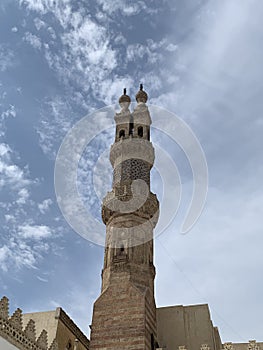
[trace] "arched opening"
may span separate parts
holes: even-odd
[[[132,114],[130,115],[129,128],[129,135],[133,135],[134,129],[134,123]]]
[[[125,137],[125,130],[120,130],[119,133],[119,138],[124,137]]]
[[[66,350],[71,350],[72,349],[72,345],[70,340],[69,340],[65,349]]]
[[[151,350],[155,350],[155,345],[154,336],[155,335],[151,334]]]
[[[119,259],[125,257],[126,253],[125,255],[125,248],[123,244],[119,247],[116,247],[115,250],[114,254],[115,258]]]
[[[130,122],[129,125],[129,135],[133,135],[133,132],[134,126],[133,122]]]
[[[159,344],[158,343],[155,339],[153,334],[151,334],[151,350],[155,350],[159,348]]]
[[[143,137],[143,128],[144,127],[140,126],[138,128],[138,135],[139,137]]]

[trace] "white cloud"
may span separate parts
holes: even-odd
[[[10,165],[0,160],[0,172],[2,176],[1,180],[0,181],[0,188],[4,186],[11,185],[15,186],[14,187],[14,188],[18,188],[24,185],[28,185],[31,181],[27,179],[26,180],[24,171],[16,165],[12,164],[13,165]]]
[[[41,41],[39,37],[29,32],[26,32],[23,38],[23,40],[27,42],[31,45],[36,49],[40,50],[42,46],[42,45]]]
[[[16,110],[14,105],[9,105],[9,108],[3,112],[1,114],[1,119],[3,120],[9,117],[16,117]]]
[[[35,26],[38,31],[42,28],[45,28],[46,27],[46,23],[42,20],[40,18],[36,17],[34,20],[34,22]]]
[[[29,197],[29,192],[27,188],[22,188],[18,193],[18,197],[19,197],[16,202],[18,205],[25,204],[27,201]]]
[[[51,199],[45,199],[42,203],[38,204],[38,207],[41,213],[44,214],[48,211],[53,202]]]
[[[124,0],[126,1],[116,0],[99,0],[96,2],[102,6],[102,10],[108,14],[108,15],[133,16],[137,15],[141,13],[146,13],[149,15],[153,13],[156,13],[157,9],[155,9],[152,3],[148,1],[149,2],[140,1],[131,3],[130,1]]]
[[[0,247],[0,269],[5,272],[7,272],[11,269],[20,269],[24,267],[31,268],[35,268],[38,260],[43,252],[43,247],[32,248],[30,245],[21,240],[17,240],[15,237],[11,237],[8,244],[5,244]]]
[[[141,44],[135,43],[137,44],[131,44],[127,46],[127,59],[128,63],[130,61],[135,62],[139,60],[137,59],[145,59],[146,62],[148,62],[152,64],[157,63],[158,59],[159,61],[162,56],[162,53],[159,53],[155,51],[152,51],[150,46],[147,44]]]
[[[114,42],[117,44],[124,45],[127,43],[127,39],[120,33],[114,38]]]
[[[47,30],[47,31],[50,35],[53,40],[56,40],[57,38],[57,36],[54,29],[52,27],[48,27]]]
[[[29,9],[37,12],[41,14],[45,14],[49,12],[53,13],[58,20],[60,24],[64,27],[66,26],[71,16],[71,1],[69,0],[19,0],[20,4],[20,5],[25,6]]]
[[[29,0],[20,0],[20,4],[25,4],[29,9],[34,10],[40,12],[44,12],[45,10],[45,5],[48,5],[49,1],[35,0],[37,1]]]
[[[12,151],[8,145],[2,143],[1,145],[0,143],[0,172],[1,176],[0,183],[0,189],[4,186],[11,186],[13,190],[18,190],[25,186],[27,186],[33,183],[28,177],[27,171],[26,169],[22,169],[17,165],[13,163],[12,158]]]
[[[0,72],[3,72],[14,66],[15,62],[15,57],[14,53],[11,49],[4,46],[5,45],[0,45]]]
[[[26,224],[18,227],[18,235],[25,239],[42,240],[43,238],[47,238],[51,237],[52,233],[52,231],[48,226],[42,225],[34,225]]]
[[[83,21],[82,18],[77,18],[73,29],[69,31],[62,36],[62,41],[65,46],[69,48],[68,53],[72,59],[72,63],[74,63],[74,59],[82,57],[83,64],[88,63],[98,66],[100,70],[107,69],[112,70],[116,66],[116,62],[115,55],[114,51],[110,48],[108,35],[106,29],[100,26],[87,17]]]
[[[8,247],[4,245],[5,246],[0,247],[0,265],[3,271],[7,271],[7,266],[6,264],[10,254],[10,251]]]
[[[12,215],[6,214],[5,217],[6,222],[10,222],[14,223],[16,220],[14,215]]]
[[[169,43],[166,48],[167,51],[173,52],[177,50],[178,46],[174,44],[170,43]]]
[[[11,31],[15,33],[18,32],[18,28],[15,26],[13,27],[12,27]]]
[[[117,11],[121,12],[125,15],[130,16],[128,15],[133,15],[137,14],[140,10],[140,5],[136,4],[137,3],[126,5],[128,4],[124,2],[119,0],[114,1],[98,0],[98,4],[99,2],[102,6],[103,11],[108,12],[106,13],[112,14]],[[141,8],[145,8],[145,4],[143,2]]]
[[[38,127],[37,132],[39,136],[39,142],[43,152],[51,158],[55,158],[57,153],[56,147],[60,146],[61,139],[69,130],[71,126],[72,120],[71,121],[73,112],[70,107],[69,103],[60,97],[54,97],[53,99],[46,103],[43,110],[43,114],[40,126]],[[52,120],[49,119],[52,114]],[[54,144],[57,140],[58,144]],[[60,138],[57,136],[60,135]],[[49,113],[45,112],[49,111]]]
[[[11,151],[9,146],[7,144],[1,143],[0,146],[0,156],[1,158],[5,156]]]
[[[105,104],[110,105],[116,103],[121,95],[124,87],[129,87],[133,86],[133,80],[131,77],[127,76],[127,77],[116,79],[117,80],[111,79],[106,79],[101,82],[99,91],[97,96],[105,101]]]
[[[30,174],[27,168],[22,168],[15,163],[17,157],[9,145],[0,142],[0,184],[1,200],[0,205],[4,220],[3,219],[2,225],[5,232],[8,232],[8,236],[4,235],[1,237],[0,250],[0,269],[6,272],[10,269],[20,269],[24,267],[35,268],[42,257],[50,248],[46,241],[52,238],[53,232],[51,228],[45,225],[39,225],[31,221],[29,222],[28,216],[31,216],[34,211],[35,203],[30,199],[31,187],[37,181],[30,178]],[[25,224],[20,223],[25,222]]]
[[[55,157],[54,145],[61,135],[60,141],[66,130],[65,128],[70,126],[69,118],[73,116],[62,106],[79,104],[83,107],[91,109],[99,100],[108,105],[117,101],[124,87],[133,86],[135,78],[140,81],[142,72],[137,72],[134,76],[128,75],[118,75],[118,71],[125,68],[126,64],[145,58],[148,64],[153,65],[163,60],[165,49],[167,56],[173,48],[166,39],[156,42],[150,39],[144,44],[135,44],[129,46],[125,57],[127,39],[124,33],[109,30],[108,21],[95,21],[89,13],[89,9],[78,6],[73,8],[71,0],[57,1],[50,1],[46,0],[41,2],[28,0],[21,0],[20,3],[32,10],[37,11],[41,14],[50,13],[57,19],[63,28],[56,32],[50,26],[44,29],[55,40],[42,45],[45,57],[51,69],[55,71],[60,79],[69,91],[68,96],[59,102],[55,97],[50,103],[50,107],[54,107],[51,113],[54,118],[50,118],[50,114],[42,120],[38,130],[41,148],[47,154]],[[144,2],[134,4],[99,1],[99,4],[109,22],[111,14],[116,15],[119,10],[126,15],[133,15],[142,11],[149,13],[154,6],[149,5]],[[153,89],[159,87],[162,80],[159,76],[159,71],[149,73],[145,72],[149,86]],[[56,108],[60,108],[60,114],[57,118]],[[37,27],[45,27],[37,21]],[[42,35],[39,30],[38,36]],[[55,41],[56,47],[52,45]]]
[[[41,280],[39,281],[47,283],[48,281],[48,279],[43,278],[39,276],[36,276],[38,280]]]

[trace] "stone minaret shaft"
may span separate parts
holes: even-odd
[[[115,143],[111,146],[110,160],[114,170],[113,175],[113,189],[104,198],[102,208],[102,218],[106,226],[106,238],[104,264],[102,275],[102,289],[101,294],[94,305],[93,317],[91,329],[91,338],[90,349],[124,350],[128,349],[145,350],[155,349],[156,343],[156,312],[154,296],[154,287],[155,269],[153,263],[153,230],[157,222],[159,213],[159,204],[155,194],[150,192],[150,171],[154,162],[154,150],[150,140],[150,129],[151,119],[146,103],[148,97],[141,84],[140,89],[136,96],[137,105],[132,113],[129,111],[130,99],[125,90],[119,101],[122,110],[115,115],[116,129]]]

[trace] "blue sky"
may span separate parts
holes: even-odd
[[[172,226],[155,241],[156,286],[157,306],[200,303],[209,302],[214,323],[219,327],[223,341],[263,340],[262,331],[263,316],[262,289],[263,242],[262,221],[263,196],[262,191],[262,158],[263,140],[262,102],[263,72],[262,25],[263,5],[260,0],[153,1],[85,0],[2,0],[0,6],[0,218],[2,233],[0,239],[0,294],[10,297],[11,311],[20,306],[24,311],[49,310],[61,305],[87,334],[91,319],[92,305],[100,290],[100,275],[103,259],[103,248],[84,239],[72,230],[63,217],[56,202],[53,180],[55,158],[60,145],[67,132],[81,118],[97,109],[116,102],[125,86],[133,100],[139,84],[143,82],[149,96],[149,102],[163,107],[182,117],[193,130],[201,143],[207,159],[209,174],[209,192],[204,212],[192,230],[186,235],[180,235],[179,229],[184,210],[184,205]],[[190,170],[179,151],[168,143],[161,143],[176,161],[183,182],[183,203],[188,201],[192,182]],[[110,132],[90,154],[94,160],[114,141]],[[99,200],[95,198],[94,209],[99,217]],[[87,174],[87,192],[93,188]],[[153,184],[153,189],[160,195],[159,185]],[[84,158],[82,170],[89,167]]]

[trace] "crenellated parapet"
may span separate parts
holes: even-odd
[[[210,350],[210,348],[208,344],[201,344],[200,350]]]
[[[249,340],[248,347],[247,345],[247,350],[260,350],[260,346],[261,345],[257,344],[256,340]]]
[[[22,310],[18,308],[10,317],[9,314],[9,302],[8,298],[4,296],[0,301],[0,336],[21,350],[58,350],[55,338],[49,348],[48,347],[47,334],[46,330],[42,330],[41,334],[37,337],[36,334],[36,328],[35,323],[31,318],[23,330],[22,314]]]
[[[223,344],[223,350],[263,350],[263,343],[261,342],[256,342],[256,340],[250,340],[246,343],[237,343],[227,342]]]

